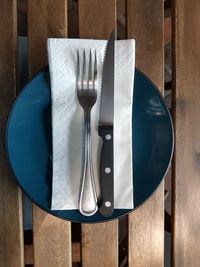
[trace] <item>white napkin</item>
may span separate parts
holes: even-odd
[[[52,201],[51,209],[55,210],[78,209],[78,200],[81,177],[83,138],[83,111],[77,100],[76,91],[76,63],[77,49],[83,50],[85,48],[87,53],[88,49],[97,50],[98,92],[97,101],[92,110],[91,116],[92,132],[92,146],[93,164],[98,193],[99,196],[99,164],[101,140],[98,135],[98,126],[102,69],[105,50],[107,41],[101,40],[65,39],[58,39],[50,38],[48,41],[48,54],[50,73],[51,86],[52,108],[53,168]],[[135,40],[125,40],[121,41],[115,41],[115,81],[114,104],[114,209],[130,209],[134,208],[133,193],[132,139],[132,105],[135,59]]]

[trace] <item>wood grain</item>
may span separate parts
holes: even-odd
[[[27,244],[26,246],[25,244],[24,251],[25,261],[25,265],[33,265],[34,263],[34,249],[32,244]],[[80,254],[81,256],[80,247],[80,243],[76,242],[74,243],[72,243],[72,261],[73,263],[77,262],[77,263],[81,261],[81,259]]]
[[[116,25],[116,0],[92,0],[94,1],[88,0],[80,0],[79,3],[79,36],[82,38],[87,38],[92,39],[90,38],[101,39],[108,39],[109,35],[113,29]]]
[[[30,76],[47,65],[47,57],[46,42],[48,37],[66,37],[67,33],[67,0],[54,0],[50,1],[46,0],[28,0],[28,29],[29,45],[28,49],[29,53],[29,70]],[[33,205],[33,214],[34,260],[35,267],[42,267],[46,266],[51,267],[66,267],[71,266],[71,225],[70,223],[56,218],[46,213],[37,207]]]
[[[88,225],[89,224],[82,224],[82,266],[85,267],[112,267],[118,265],[118,222],[116,219],[115,221],[104,223]],[[80,38],[84,38],[107,39],[110,33],[116,24],[116,1],[114,0],[106,1],[108,0],[96,0],[92,1],[88,0],[79,0],[79,28]]]
[[[111,267],[118,266],[118,223],[116,219],[115,221],[109,222],[90,225],[86,224],[82,224],[82,266],[85,267]]]
[[[27,244],[29,245],[25,245],[24,250],[25,265],[33,265],[34,263],[34,249],[32,244]]]
[[[163,78],[164,66],[163,57],[164,53],[163,36],[163,18],[164,14],[163,5],[163,1],[153,0],[146,1],[144,0],[127,0],[126,6],[127,14],[127,32],[128,38],[134,38],[136,41],[136,67],[138,68],[151,78],[161,91],[163,94]],[[129,215],[129,239],[128,243],[129,251],[129,257],[128,261],[130,266],[139,267],[150,266],[155,267],[159,267],[163,266],[164,246],[164,184],[163,181],[159,188],[153,196],[142,206],[137,210]]]
[[[29,49],[29,57],[31,60],[29,66],[29,72],[31,76],[41,68],[47,65],[47,57],[46,42],[48,37],[58,37],[58,38],[67,36],[67,0],[53,0],[49,1],[45,0],[37,0],[33,1],[29,0],[28,3],[28,35],[30,44]]]
[[[173,99],[174,117],[176,142],[174,158],[175,160],[173,172],[173,251],[173,262],[172,266],[179,267],[177,266],[185,267],[187,266],[198,267],[200,262],[200,254],[199,250],[200,246],[200,172],[200,126],[199,121],[200,99],[200,55],[199,51],[200,43],[200,37],[199,33],[200,25],[200,2],[197,0],[188,1],[180,0],[175,0],[173,7],[173,70],[174,92]]]
[[[24,266],[23,253],[22,207],[21,191],[18,187],[12,176],[8,167],[4,145],[4,138],[6,121],[11,105],[16,93],[16,56],[17,38],[16,7],[16,0],[0,0],[0,34],[1,38],[0,47],[0,111],[0,184],[0,266],[19,267]]]

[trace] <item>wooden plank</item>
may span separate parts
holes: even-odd
[[[32,244],[27,244],[26,246],[25,244],[24,251],[25,265],[33,265],[34,263],[34,249]]]
[[[164,70],[163,59],[164,52],[163,37],[163,18],[164,14],[163,5],[163,1],[158,1],[152,0],[148,1],[142,0],[127,0],[127,32],[128,38],[132,38],[136,39],[136,67],[138,68],[151,78],[161,91],[163,94],[163,74]],[[128,250],[129,258],[129,266],[140,267],[149,266],[158,267],[163,266],[164,244],[164,185],[163,181],[159,188],[156,192],[144,205],[134,212],[129,215],[129,239],[128,243],[129,251]]]
[[[48,64],[47,62],[47,58],[46,41],[48,37],[58,37],[58,38],[67,36],[67,0],[51,0],[53,1],[41,0],[43,1],[38,0],[34,1],[28,0],[28,35],[30,44],[29,49],[29,56],[30,60],[29,69],[30,75],[32,75],[40,69]]]
[[[73,264],[75,262],[80,262],[81,260],[81,244],[79,242],[75,242],[73,243],[72,244],[72,260]]]
[[[4,146],[5,125],[9,110],[16,93],[16,51],[17,41],[16,4],[16,0],[0,0],[0,34],[1,38],[0,47],[0,103],[1,110],[0,115],[0,171],[1,169],[0,178],[0,266],[19,267],[24,266],[23,253],[22,207],[21,191],[18,187],[12,176],[8,167]]]
[[[24,251],[25,261],[25,265],[33,265],[34,263],[34,249],[32,244],[27,244],[26,246],[25,244]],[[73,263],[78,262],[82,261],[81,260],[80,254],[81,256],[80,247],[80,243],[76,242],[74,243],[72,243],[72,261]]]
[[[107,267],[111,267],[118,266],[118,220],[109,222],[96,224],[92,225],[84,224],[82,226],[82,266],[85,267],[103,267],[101,266]]]
[[[67,0],[54,0],[50,1],[46,0],[36,0],[34,1],[28,0],[28,29],[29,45],[28,49],[29,53],[29,69],[30,75],[32,75],[41,68],[47,65],[47,61],[46,42],[48,37],[66,37],[67,33]],[[33,208],[34,253],[34,261],[35,267],[45,266],[52,267],[64,267],[71,266],[71,225],[70,223],[56,218],[46,213],[35,206]]]
[[[86,224],[82,224],[82,266],[85,267],[100,267],[104,266],[107,267],[118,266],[118,222],[116,219],[115,221],[104,223],[90,225]],[[110,33],[116,24],[116,1],[114,0],[106,1],[108,0],[102,0],[100,1],[96,0],[92,1],[88,0],[79,0],[79,30],[80,38],[91,38],[100,39],[102,38],[107,39]]]
[[[199,88],[200,82],[200,58],[199,54],[200,40],[199,32],[200,24],[200,2],[197,0],[188,1],[180,0],[175,0],[173,7],[173,73],[174,91],[173,101],[176,144],[174,158],[175,160],[173,174],[173,253],[172,257],[173,261],[172,266],[177,266],[186,267],[186,266],[199,267],[200,255],[199,249],[200,245],[200,208],[199,204],[200,200],[200,166],[199,168],[200,134],[199,114],[200,106],[200,92]]]
[[[109,34],[113,29],[116,25],[116,0],[112,0],[108,1],[104,0],[100,1],[101,0],[92,0],[94,1],[86,0],[80,0],[79,7],[79,34],[81,38],[107,39],[109,36]]]

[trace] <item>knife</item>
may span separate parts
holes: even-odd
[[[113,30],[111,34],[107,44],[103,66],[102,81],[101,90],[100,111],[100,115],[98,129],[98,135],[103,139],[100,161],[100,173],[101,195],[101,201],[99,209],[100,213],[104,216],[108,216],[112,215],[114,207],[114,181],[113,176],[114,172],[113,151],[113,130],[114,108],[114,58],[115,36],[115,30]]]

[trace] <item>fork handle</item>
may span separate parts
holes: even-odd
[[[95,214],[98,208],[97,203],[97,196],[95,186],[95,185],[92,160],[92,152],[91,133],[90,112],[91,111],[85,111],[84,114],[84,163],[82,179],[80,194],[79,199],[79,210],[83,215],[88,216]]]

